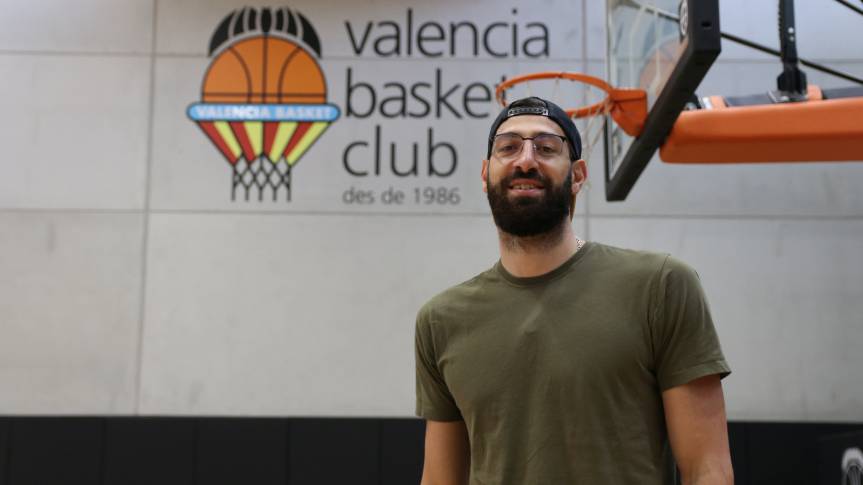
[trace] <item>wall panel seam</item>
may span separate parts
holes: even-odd
[[[153,143],[155,96],[156,42],[157,38],[158,0],[153,0],[151,38],[149,96],[147,119],[146,148],[146,166],[144,184],[144,196],[142,228],[142,239],[140,261],[141,266],[139,294],[138,330],[137,334],[133,399],[134,415],[140,414],[141,406],[145,325],[146,321],[147,286],[147,273],[149,246],[149,227],[150,217],[151,179],[153,160]]]

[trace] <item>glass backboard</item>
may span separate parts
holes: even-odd
[[[629,136],[607,115],[605,127],[606,200],[624,200],[642,172],[671,129],[679,114],[693,97],[695,90],[720,52],[719,0],[607,0],[607,78],[610,84],[619,88],[636,88],[646,90],[648,102],[648,114],[642,133],[636,137]]]

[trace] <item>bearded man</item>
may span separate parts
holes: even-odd
[[[533,97],[513,102],[500,113],[490,129],[487,158],[482,165],[482,181],[499,235],[500,261],[489,270],[432,298],[419,312],[416,327],[416,412],[426,420],[425,457],[422,485],[469,485],[674,484],[678,468],[684,484],[729,484],[733,482],[721,379],[729,373],[697,274],[687,265],[666,255],[622,249],[579,239],[571,229],[576,197],[588,177],[577,128],[561,108],[548,101]]]

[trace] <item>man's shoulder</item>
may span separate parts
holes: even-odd
[[[694,268],[687,263],[667,253],[622,248],[598,243],[594,243],[595,259],[601,267],[607,267],[621,276],[628,279],[640,279],[645,278],[655,282],[662,282],[674,284],[690,284],[698,281],[698,275]]]
[[[495,266],[467,280],[452,286],[438,293],[429,299],[421,308],[419,312],[420,320],[431,320],[442,315],[456,314],[469,308],[472,303],[476,301],[477,297],[484,292],[500,278],[495,268]]]
[[[685,264],[673,258],[667,253],[624,248],[601,243],[592,243],[591,254],[594,260],[601,264],[610,264],[616,269],[629,273],[634,272],[640,272],[655,273],[662,269],[669,261],[673,261],[675,265],[679,264],[685,266]]]

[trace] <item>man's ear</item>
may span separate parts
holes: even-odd
[[[574,161],[571,165],[572,175],[572,195],[575,196],[580,191],[587,179],[587,169],[586,162],[582,159]]]
[[[483,160],[482,163],[481,174],[482,184],[482,188],[484,193],[488,193],[488,176],[489,160]]]

